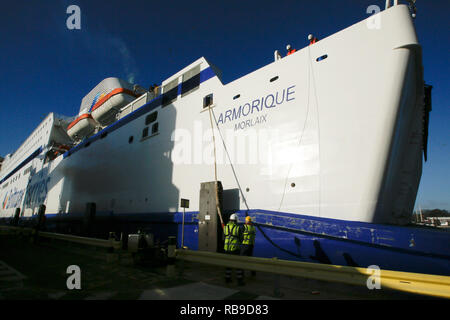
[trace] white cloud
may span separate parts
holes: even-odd
[[[121,57],[125,74],[128,82],[134,83],[137,72],[136,64],[125,42],[121,38],[117,37],[109,37],[108,42],[112,46],[114,50],[117,50]]]

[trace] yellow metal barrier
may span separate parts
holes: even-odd
[[[343,266],[312,263],[282,260],[276,259],[228,255],[226,254],[207,252],[176,249],[176,256],[177,259],[226,267],[236,268],[306,278],[334,282],[339,282],[347,284],[367,286],[369,277],[374,277],[374,269]],[[450,298],[450,277],[415,273],[404,272],[385,270],[380,270],[378,275],[381,283],[381,288],[387,288],[412,293],[439,297]]]
[[[38,236],[41,237],[60,240],[77,243],[93,246],[100,247],[117,249],[121,249],[122,245],[122,241],[116,241],[113,239],[104,240],[106,239],[89,238],[71,235],[46,232],[38,231]],[[33,234],[37,231],[31,228],[8,226],[0,226],[0,232],[4,233],[28,235]]]
[[[44,232],[39,231],[39,237],[43,237],[47,238],[60,240],[89,245],[99,247],[119,249],[121,248],[121,241],[116,241],[112,239],[107,240],[94,238],[90,238],[63,234]]]
[[[25,234],[30,234],[32,229],[30,228],[19,227],[11,226],[0,225],[0,234],[18,234],[16,235]]]

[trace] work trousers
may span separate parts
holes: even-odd
[[[230,281],[232,277],[232,268],[227,267],[226,270],[225,275],[225,279],[228,281]],[[238,281],[242,281],[243,277],[243,270],[241,269],[236,269],[236,277]],[[239,255],[240,255],[240,251],[238,250],[234,250],[236,251],[225,251],[226,254]]]
[[[254,245],[251,245],[241,244],[240,249],[240,255],[243,256],[253,256],[253,253]]]
[[[253,256],[253,253],[254,245],[249,245],[241,244],[240,249],[240,255],[243,256]],[[252,276],[255,276],[256,274],[256,272],[255,271],[251,271]]]

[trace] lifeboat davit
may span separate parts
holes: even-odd
[[[75,140],[80,140],[92,134],[96,127],[97,123],[89,113],[84,113],[77,117],[67,128],[67,132],[70,137]]]

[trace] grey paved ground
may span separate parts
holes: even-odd
[[[32,244],[28,239],[15,236],[0,235],[0,299],[7,300],[27,299],[54,300],[220,300],[249,300],[282,299],[296,300],[339,299],[410,299],[425,298],[408,294],[386,290],[371,290],[361,287],[297,278],[260,273],[253,277],[247,272],[245,286],[238,286],[236,282],[226,285],[224,281],[224,268],[185,262],[183,266],[177,261],[176,277],[167,277],[166,267],[147,267],[122,264],[127,260],[109,262],[105,261],[106,252],[59,244]],[[70,274],[66,273],[68,265],[78,265],[81,270],[81,290],[68,290],[66,282]]]

